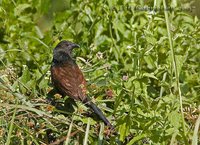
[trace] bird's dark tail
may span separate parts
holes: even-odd
[[[87,97],[87,101],[85,101],[87,106],[91,108],[94,112],[97,116],[98,114],[98,116],[105,124],[106,125],[113,129],[114,128],[108,120],[104,115],[102,111],[88,98]]]

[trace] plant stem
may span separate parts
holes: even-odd
[[[170,31],[169,20],[167,10],[166,2],[167,1],[163,0],[164,11],[166,23],[168,35],[169,42],[171,53],[173,64],[174,71],[176,80],[176,86],[178,90],[179,100],[181,113],[182,119],[183,136],[183,137],[186,145],[187,144],[188,144],[186,137],[185,121],[184,118],[183,107],[182,103],[183,104],[181,92],[180,87],[179,79],[179,75],[178,73],[176,59],[175,54],[173,46],[172,39]]]

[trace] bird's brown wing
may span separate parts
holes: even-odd
[[[86,82],[82,73],[78,66],[75,64],[67,63],[67,62],[61,65],[55,65],[51,67],[51,76],[53,84],[56,88],[62,95],[66,95],[72,98],[77,100],[84,101],[86,98]]]
[[[60,94],[69,96],[70,97],[74,99],[79,100],[83,102],[93,110],[104,122],[107,125],[113,129],[113,127],[109,121],[107,119],[102,112],[94,103],[90,101],[90,99],[86,97],[86,82],[82,73],[78,66],[74,63],[74,64],[69,63],[71,62],[65,62],[67,63],[57,65],[53,65],[51,68],[51,73],[52,81],[55,87],[59,92]]]

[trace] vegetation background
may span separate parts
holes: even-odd
[[[27,0],[0,0],[0,118],[0,144],[24,144],[33,144],[37,145],[47,144],[50,139],[52,144],[75,144],[96,144],[100,145],[105,144],[126,144],[130,145],[137,144],[191,144],[195,145],[200,144],[199,136],[200,112],[200,40],[199,1],[156,0],[152,1],[148,0],[84,0]],[[55,95],[56,105],[50,105],[46,98],[48,93],[52,88],[49,71],[52,59],[52,50],[60,40],[69,40],[77,43],[82,47],[76,50],[74,55],[88,82],[88,94],[103,111],[116,128],[118,135],[109,135],[105,126],[93,117],[89,118],[86,107],[79,102],[70,109],[68,100]]]

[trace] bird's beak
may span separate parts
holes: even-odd
[[[77,44],[73,43],[72,46],[72,48],[79,48],[81,47]]]

